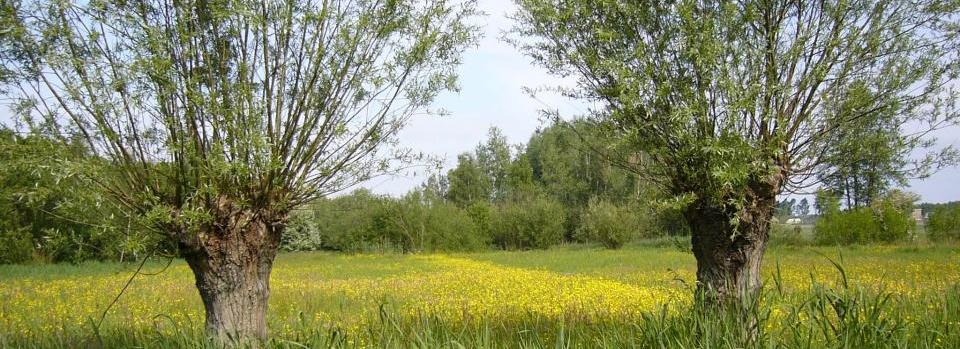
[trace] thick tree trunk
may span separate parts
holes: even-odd
[[[711,303],[724,303],[757,293],[761,286],[760,268],[768,237],[771,220],[773,216],[779,187],[757,186],[750,188],[748,200],[743,208],[735,209],[728,206],[713,206],[700,202],[693,203],[685,212],[692,231],[692,249],[697,261],[698,296]],[[734,224],[731,219],[736,215],[738,223]]]
[[[268,332],[266,318],[269,293],[269,280],[273,262],[278,250],[285,215],[278,216],[267,212],[237,208],[225,200],[221,200],[216,211],[214,223],[204,228],[184,249],[185,258],[194,273],[197,287],[205,308],[205,326],[209,335],[223,341],[235,342],[239,340],[266,338]]]

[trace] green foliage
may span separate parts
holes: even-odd
[[[586,207],[590,199],[596,196],[600,196],[619,201],[636,198],[638,189],[644,185],[638,177],[623,167],[628,164],[617,164],[612,161],[622,149],[618,149],[618,141],[612,137],[603,126],[581,121],[570,123],[557,123],[531,136],[527,149],[534,180],[542,186],[546,192],[561,201],[575,207]]]
[[[365,190],[357,190],[350,194],[330,199],[317,200],[295,214],[282,241],[282,249],[291,251],[332,250],[350,252],[375,251],[417,252],[440,251],[461,251],[478,250],[489,246],[489,236],[480,224],[487,220],[479,206],[463,209],[449,202],[429,199],[422,191],[414,191],[399,199],[375,195]]]
[[[795,208],[797,202],[795,198],[788,199],[790,200],[785,199],[781,201],[777,204],[776,209],[775,216],[782,221],[787,219],[793,216]]]
[[[157,245],[135,220],[129,219],[93,186],[72,173],[73,169],[66,160],[99,170],[103,179],[115,175],[87,153],[85,148],[75,143],[65,145],[41,134],[20,136],[9,130],[0,130],[0,194],[0,234],[4,247],[0,249],[0,261],[9,263],[22,262],[35,258],[57,262],[77,262],[89,259],[121,259],[143,254]]]
[[[537,202],[546,198],[562,203],[565,220],[563,235],[565,241],[598,241],[585,232],[583,218],[592,197],[633,206],[632,219],[645,222],[634,232],[645,236],[682,235],[689,232],[679,211],[667,209],[656,210],[650,203],[663,199],[663,193],[655,184],[640,178],[630,168],[642,165],[639,155],[634,156],[632,163],[614,164],[615,154],[626,151],[611,138],[606,126],[582,121],[570,123],[556,123],[534,134],[526,146],[517,146],[515,154],[510,151],[504,138],[496,128],[491,129],[487,140],[473,152],[459,155],[457,166],[441,178],[431,177],[423,186],[437,192],[443,192],[445,199],[467,209],[481,230],[492,236],[501,236],[496,245],[505,248],[523,248],[521,243],[505,242],[519,239],[504,232],[496,233],[493,221],[511,218],[498,217],[505,212],[513,216],[511,202]]]
[[[939,205],[933,209],[929,216],[926,227],[930,239],[935,241],[954,240],[960,240],[960,202],[954,202],[949,204]]]
[[[875,235],[879,230],[880,226],[872,208],[867,207],[863,207],[821,216],[815,226],[815,239],[818,244],[836,244],[840,245],[871,242],[876,240]]]
[[[389,199],[375,217],[372,231],[385,238],[404,252],[445,251],[462,251],[477,250],[488,246],[489,242],[468,212],[451,203],[440,201],[425,201],[419,192],[413,191],[400,200]]]
[[[192,255],[211,256],[199,239],[214,236],[212,230],[244,227],[209,223],[213,220],[228,221],[248,213],[269,227],[282,227],[291,211],[300,205],[356,185],[376,175],[394,173],[404,164],[423,161],[424,157],[398,146],[398,133],[413,115],[426,113],[438,93],[457,89],[456,68],[464,51],[479,39],[470,18],[478,14],[473,1],[292,1],[283,2],[231,1],[69,2],[42,0],[0,5],[4,29],[0,35],[1,91],[15,115],[8,121],[33,131],[46,131],[63,144],[77,138],[118,175],[105,177],[93,170],[81,173],[129,215],[148,214],[151,232]],[[282,228],[254,238],[281,240]]]
[[[498,128],[493,127],[488,130],[488,137],[486,141],[478,145],[473,153],[464,153],[459,155],[456,167],[449,171],[445,177],[449,185],[445,193],[445,198],[461,207],[466,207],[479,202],[502,202],[523,191],[529,190],[532,183],[532,170],[526,155],[522,150],[515,153],[511,151],[506,139]]]
[[[493,185],[492,180],[488,175],[486,169],[482,168],[474,155],[466,153],[458,156],[458,160],[457,167],[450,171],[447,176],[449,185],[445,194],[446,199],[456,204],[461,207],[465,207],[476,202],[486,202],[490,200]]]
[[[620,206],[604,200],[592,199],[588,205],[581,219],[580,234],[591,240],[599,242],[607,248],[618,249],[638,236],[642,226],[650,222],[641,222],[638,215],[629,207]]]
[[[493,241],[496,246],[506,249],[544,249],[563,241],[565,229],[565,207],[556,200],[542,196],[535,196],[506,203],[498,207],[497,214],[492,223]]]
[[[572,122],[558,122],[531,136],[526,151],[534,183],[543,192],[564,203],[567,217],[567,238],[582,241],[584,234],[576,234],[583,224],[583,216],[591,199],[597,197],[619,203],[634,202],[651,203],[662,199],[666,196],[659,185],[638,175],[638,168],[650,165],[645,163],[646,159],[634,150],[624,146],[623,142],[612,136],[608,125],[579,120]],[[667,210],[640,210],[636,213],[645,215],[644,220],[651,223],[648,230],[661,229],[665,232],[682,233],[680,228],[667,221],[672,218]],[[661,217],[666,224],[657,224]]]
[[[373,230],[377,214],[387,205],[385,198],[373,194],[366,190],[356,190],[350,194],[328,199],[319,199],[296,211],[290,228],[294,233],[282,240],[282,248],[289,250],[316,250],[323,249],[349,252],[387,250],[395,249],[393,243]]]
[[[487,202],[481,202],[475,202],[466,208],[466,213],[474,223],[478,230],[478,233],[488,239],[491,239],[493,235],[493,225],[497,211],[495,206]]]
[[[792,225],[773,223],[769,235],[769,241],[772,246],[805,246],[809,245],[813,242],[808,237],[804,236],[804,229],[799,225]]]
[[[686,218],[702,217],[703,222],[690,222],[693,236],[705,236],[699,258],[722,258],[732,244],[711,243],[733,238],[736,246],[765,244],[769,215],[782,191],[807,185],[826,164],[825,155],[845,144],[857,145],[860,119],[882,113],[886,120],[879,126],[907,148],[906,154],[923,153],[910,161],[920,176],[936,170],[940,161],[954,162],[952,148],[939,149],[928,131],[960,122],[959,94],[951,87],[960,74],[958,59],[960,6],[936,0],[912,1],[609,1],[519,0],[512,42],[532,60],[557,76],[578,81],[575,86],[558,88],[565,94],[599,105],[585,118],[614,125],[612,137],[652,161],[636,170],[663,186],[668,195],[689,200]],[[716,263],[700,263],[708,268]]]
[[[883,197],[870,206],[850,208],[844,211],[839,210],[838,200],[834,198],[834,203],[827,204],[815,226],[815,241],[820,244],[835,244],[840,245],[878,242],[889,243],[906,239],[912,234],[916,224],[910,215],[912,208],[912,198],[898,194],[894,192]]]
[[[27,262],[33,258],[34,249],[32,236],[27,229],[23,228],[19,229],[11,229],[7,228],[0,231],[0,264],[7,264]]]
[[[499,128],[491,127],[488,131],[487,140],[485,143],[478,145],[475,151],[476,157],[479,167],[483,170],[491,185],[491,198],[495,201],[502,200],[506,198],[508,190],[508,183],[513,162],[510,147],[505,136],[504,136]]]

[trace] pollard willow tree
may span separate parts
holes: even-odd
[[[442,0],[270,0],[40,1],[5,6],[5,21],[16,25],[4,33],[6,91],[21,121],[68,137],[78,134],[98,156],[108,159],[115,176],[89,178],[132,212],[147,217],[151,227],[178,246],[194,274],[205,309],[207,331],[218,337],[265,337],[270,272],[290,211],[299,205],[392,170],[417,154],[397,147],[398,131],[412,116],[426,112],[437,93],[456,88],[455,70],[463,51],[477,41],[471,19],[477,13],[473,1],[454,3]]]
[[[824,156],[835,146],[858,136],[850,130],[857,120],[880,112],[893,117],[890,126],[902,141],[913,145],[917,169],[933,170],[950,148],[936,148],[928,131],[956,123],[957,113],[953,84],[958,74],[958,3],[943,1],[856,0],[846,1],[717,1],[519,0],[513,39],[519,48],[555,75],[578,80],[577,88],[559,88],[564,94],[600,105],[591,117],[613,125],[620,138],[653,160],[639,171],[658,181],[681,202],[692,231],[692,249],[697,261],[698,292],[710,303],[752,294],[760,287],[760,267],[778,194],[810,186],[824,166]],[[871,98],[845,103],[863,95],[866,88]]]

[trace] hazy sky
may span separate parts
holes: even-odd
[[[460,71],[461,92],[442,95],[435,105],[451,112],[449,117],[416,117],[401,134],[402,145],[442,157],[445,161],[444,171],[455,165],[457,154],[471,150],[486,138],[487,129],[492,126],[499,127],[511,143],[525,143],[536,128],[543,125],[537,111],[546,108],[559,110],[566,116],[581,114],[587,109],[574,101],[557,97],[533,99],[523,92],[522,88],[558,84],[557,80],[546,74],[544,70],[531,64],[530,60],[500,38],[503,31],[511,27],[511,20],[505,16],[515,10],[512,0],[480,0],[479,7],[489,15],[482,20],[485,35],[477,47],[466,53]],[[936,202],[960,200],[960,169],[955,167],[940,172],[925,180],[913,180],[908,189],[921,195],[923,201]],[[424,169],[410,171],[402,176],[374,179],[363,186],[376,192],[398,195],[420,184],[425,178]],[[939,132],[940,144],[960,145],[960,127]]]

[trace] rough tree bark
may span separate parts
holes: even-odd
[[[202,229],[189,243],[183,244],[184,256],[194,274],[197,287],[205,308],[205,326],[209,335],[224,341],[234,341],[252,338],[265,339],[268,333],[266,320],[269,292],[269,280],[273,262],[278,250],[286,214],[279,214],[260,209],[242,208],[225,199],[219,199],[216,205],[213,222]]]
[[[779,180],[775,178],[767,181],[758,181],[744,189],[747,193],[745,205],[739,209],[728,206],[718,206],[696,201],[688,207],[685,214],[692,231],[692,249],[697,261],[697,294],[709,303],[724,303],[757,293],[761,286],[761,263],[768,239],[771,221],[774,213],[777,195],[781,189]],[[730,219],[736,212],[739,222],[735,225]]]

